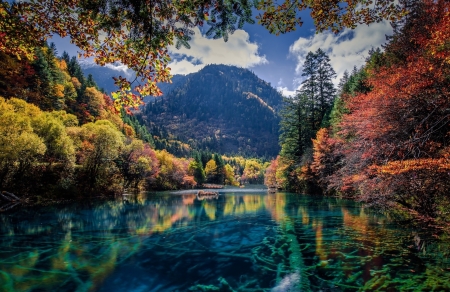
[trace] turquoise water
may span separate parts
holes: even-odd
[[[450,291],[450,240],[444,235],[422,229],[397,225],[384,216],[351,201],[286,193],[269,194],[262,189],[224,189],[217,198],[197,199],[196,192],[152,193],[129,196],[115,200],[43,207],[24,207],[0,214],[0,291],[374,291]]]

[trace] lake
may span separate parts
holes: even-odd
[[[169,193],[144,193],[108,201],[81,202],[42,207],[22,207],[0,214],[0,291],[252,291],[433,291],[450,291],[450,241],[447,236],[422,228],[398,225],[383,215],[352,201],[279,192],[272,195],[260,188],[222,189],[217,197],[197,197],[195,190]]]

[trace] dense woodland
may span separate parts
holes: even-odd
[[[186,152],[187,158],[178,158],[164,149],[155,150],[155,141],[145,126],[134,116],[116,112],[112,99],[98,88],[92,76],[85,77],[76,58],[70,58],[65,52],[58,58],[54,44],[37,49],[36,57],[33,61],[21,60],[3,53],[0,59],[1,64],[0,79],[0,130],[2,134],[0,140],[0,188],[21,196],[29,196],[38,195],[43,198],[50,197],[96,196],[121,192],[125,189],[142,189],[155,190],[189,188],[206,183],[238,185],[242,183],[256,182],[263,183],[264,165],[260,160],[239,157],[226,157],[206,151],[195,151],[190,148]]]
[[[390,36],[383,50],[373,50],[362,68],[353,70],[350,74],[346,73],[340,83],[337,97],[332,104],[326,98],[325,108],[321,111],[320,86],[320,66],[312,66],[313,70],[308,72],[310,62],[318,62],[318,52],[312,53],[306,58],[304,75],[306,79],[300,92],[296,97],[287,101],[282,121],[283,131],[281,137],[282,149],[277,159],[273,160],[266,173],[266,183],[272,185],[300,192],[318,193],[353,198],[384,210],[406,210],[410,214],[450,222],[450,155],[449,134],[450,110],[449,76],[450,4],[444,1],[420,1],[413,5],[410,13],[400,22],[394,22],[394,34]]]

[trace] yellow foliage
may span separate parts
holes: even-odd
[[[63,71],[67,70],[67,65],[65,61],[66,60],[60,60],[59,63],[59,69],[63,70]]]
[[[207,177],[215,175],[217,172],[217,166],[216,162],[212,159],[208,161],[205,167],[205,173]]]
[[[239,186],[239,182],[236,181],[235,174],[234,170],[232,166],[228,164],[226,164],[224,168],[224,170],[225,184],[237,186]]]
[[[54,91],[55,96],[59,98],[63,98],[64,96],[64,85],[60,84],[56,84],[53,89]]]

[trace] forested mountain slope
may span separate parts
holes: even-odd
[[[176,76],[176,82],[171,86],[165,87],[165,94],[154,102],[148,103],[142,112],[143,119],[154,135],[170,135],[190,144],[193,148],[207,149],[221,153],[239,153],[248,155],[269,156],[275,156],[279,150],[278,140],[279,120],[277,112],[281,108],[282,97],[270,84],[260,79],[254,74],[248,70],[232,66],[220,65],[208,65],[199,72],[190,74],[182,78]]]

